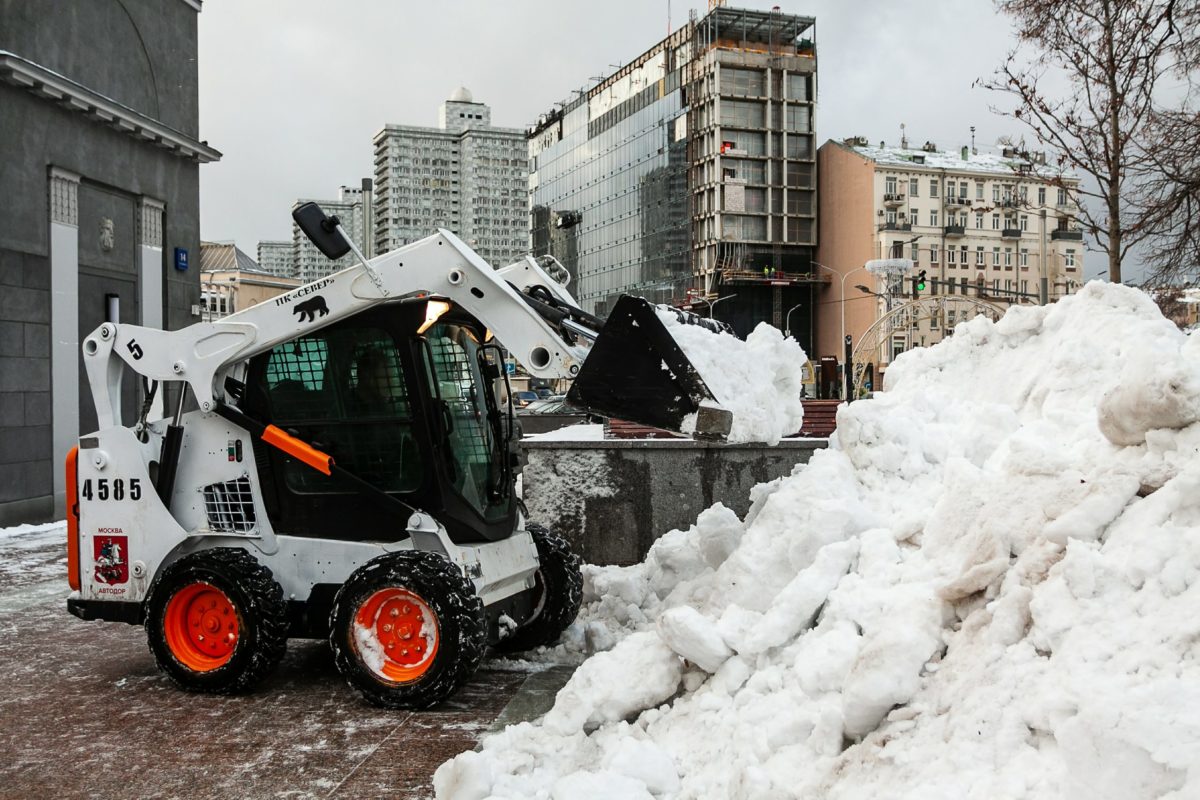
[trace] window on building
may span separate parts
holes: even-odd
[[[981,211],[975,214],[975,229],[982,229],[984,216]]]
[[[1020,215],[1020,231],[1028,231],[1028,215]]]
[[[939,216],[938,211],[935,209],[930,211],[930,225],[935,227],[940,223],[938,222]]]
[[[1021,249],[1020,254],[1020,266],[1024,269],[1028,269],[1028,261],[1029,253],[1028,249]]]
[[[1064,265],[1069,269],[1073,269],[1075,266],[1075,249],[1066,249],[1064,255]]]
[[[993,202],[997,204],[1001,201],[1001,188],[999,184],[993,184],[993,193]]]
[[[915,178],[911,178],[909,181],[909,193],[911,197],[915,197],[919,196],[919,179]]]
[[[914,242],[910,246],[910,258],[914,263],[918,262],[919,258],[919,248],[918,244]]]
[[[893,195],[897,194],[897,178],[894,176],[887,176],[885,179],[885,195]]]
[[[1004,266],[1007,268],[1011,268],[1012,264],[1012,255],[1013,253],[1012,248],[1004,248]]]
[[[914,209],[910,211],[909,218],[909,223],[914,226],[918,225],[918,211]]]
[[[1065,189],[1059,188],[1057,191],[1057,204],[1062,206],[1067,204],[1067,193]]]
[[[1037,201],[1039,206],[1044,206],[1046,199],[1046,192],[1045,187],[1038,187]]]
[[[946,254],[946,262],[951,268],[956,264],[956,250],[952,247],[947,247]]]
[[[804,101],[809,100],[808,81],[808,76],[800,74],[790,74],[788,77],[788,95],[789,99]],[[755,73],[761,75],[762,73]]]
[[[939,248],[937,244],[930,244],[930,258],[931,264],[939,264]]]
[[[930,184],[930,191],[929,196],[932,198],[938,198],[938,179],[930,179],[929,186]]]
[[[810,132],[810,108],[806,105],[796,105],[788,104],[786,111],[786,128],[788,131],[806,133]]]
[[[886,223],[890,225],[895,225],[897,221],[897,212],[893,210],[888,210],[886,213]]]
[[[757,70],[747,70],[728,67],[722,67],[720,75],[722,94],[759,97],[765,95],[765,73]]]
[[[960,290],[963,295],[968,295],[968,279],[965,277],[959,277],[959,284]]]
[[[1000,248],[994,247],[992,254],[992,266],[998,267],[1000,263]]]
[[[1000,230],[1000,214],[993,214],[992,217],[992,226],[991,226],[993,230]]]
[[[985,185],[983,181],[976,181],[975,186],[976,191],[975,196],[976,200],[984,200],[984,189]]]
[[[968,182],[965,180],[959,182],[959,193],[958,195],[960,199],[967,199],[968,195]]]

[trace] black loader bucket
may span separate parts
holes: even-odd
[[[568,402],[597,413],[660,428],[680,431],[688,414],[697,414],[695,432],[696,437],[723,439],[728,435],[732,421],[731,413],[720,406],[696,369],[656,314],[656,307],[642,298],[625,295],[620,298],[604,324],[567,396]],[[730,330],[722,324],[670,308],[682,322],[700,325],[715,333]]]

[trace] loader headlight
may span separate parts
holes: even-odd
[[[426,305],[425,320],[418,329],[417,333],[422,334],[438,320],[443,315],[450,310],[450,305],[448,302],[436,300],[429,300]]]

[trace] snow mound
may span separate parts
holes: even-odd
[[[729,442],[764,442],[772,445],[800,430],[803,417],[801,397],[803,379],[802,368],[807,358],[797,342],[767,323],[760,323],[744,341],[728,333],[714,333],[703,327],[682,322],[673,311],[658,309],[656,314],[700,375],[716,400],[733,415]],[[694,430],[695,419],[684,425],[685,434]]]
[[[975,317],[939,346],[903,354],[887,374],[888,392],[841,408],[833,444],[786,478],[756,487],[745,520],[719,505],[705,511],[688,531],[670,531],[634,568],[587,568],[584,610],[561,649],[604,649],[586,660],[543,720],[510,727],[439,769],[439,799],[584,797],[725,798],[1096,798],[1103,800],[1200,798],[1200,613],[1200,425],[1193,424],[1200,399],[1200,347],[1162,318],[1149,297],[1126,287],[1092,283],[1079,294],[1044,308],[1014,308],[997,323]]]

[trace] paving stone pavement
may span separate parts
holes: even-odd
[[[229,698],[179,692],[157,671],[140,628],[116,623],[82,622],[66,612],[65,557],[61,530],[0,539],[0,742],[0,798],[432,798],[432,772],[445,760],[473,747],[486,730],[543,714],[570,673],[568,668],[534,672],[511,668],[511,662],[486,662],[471,682],[442,707],[421,713],[386,711],[369,706],[337,675],[327,644],[294,639],[280,668],[250,694]]]

